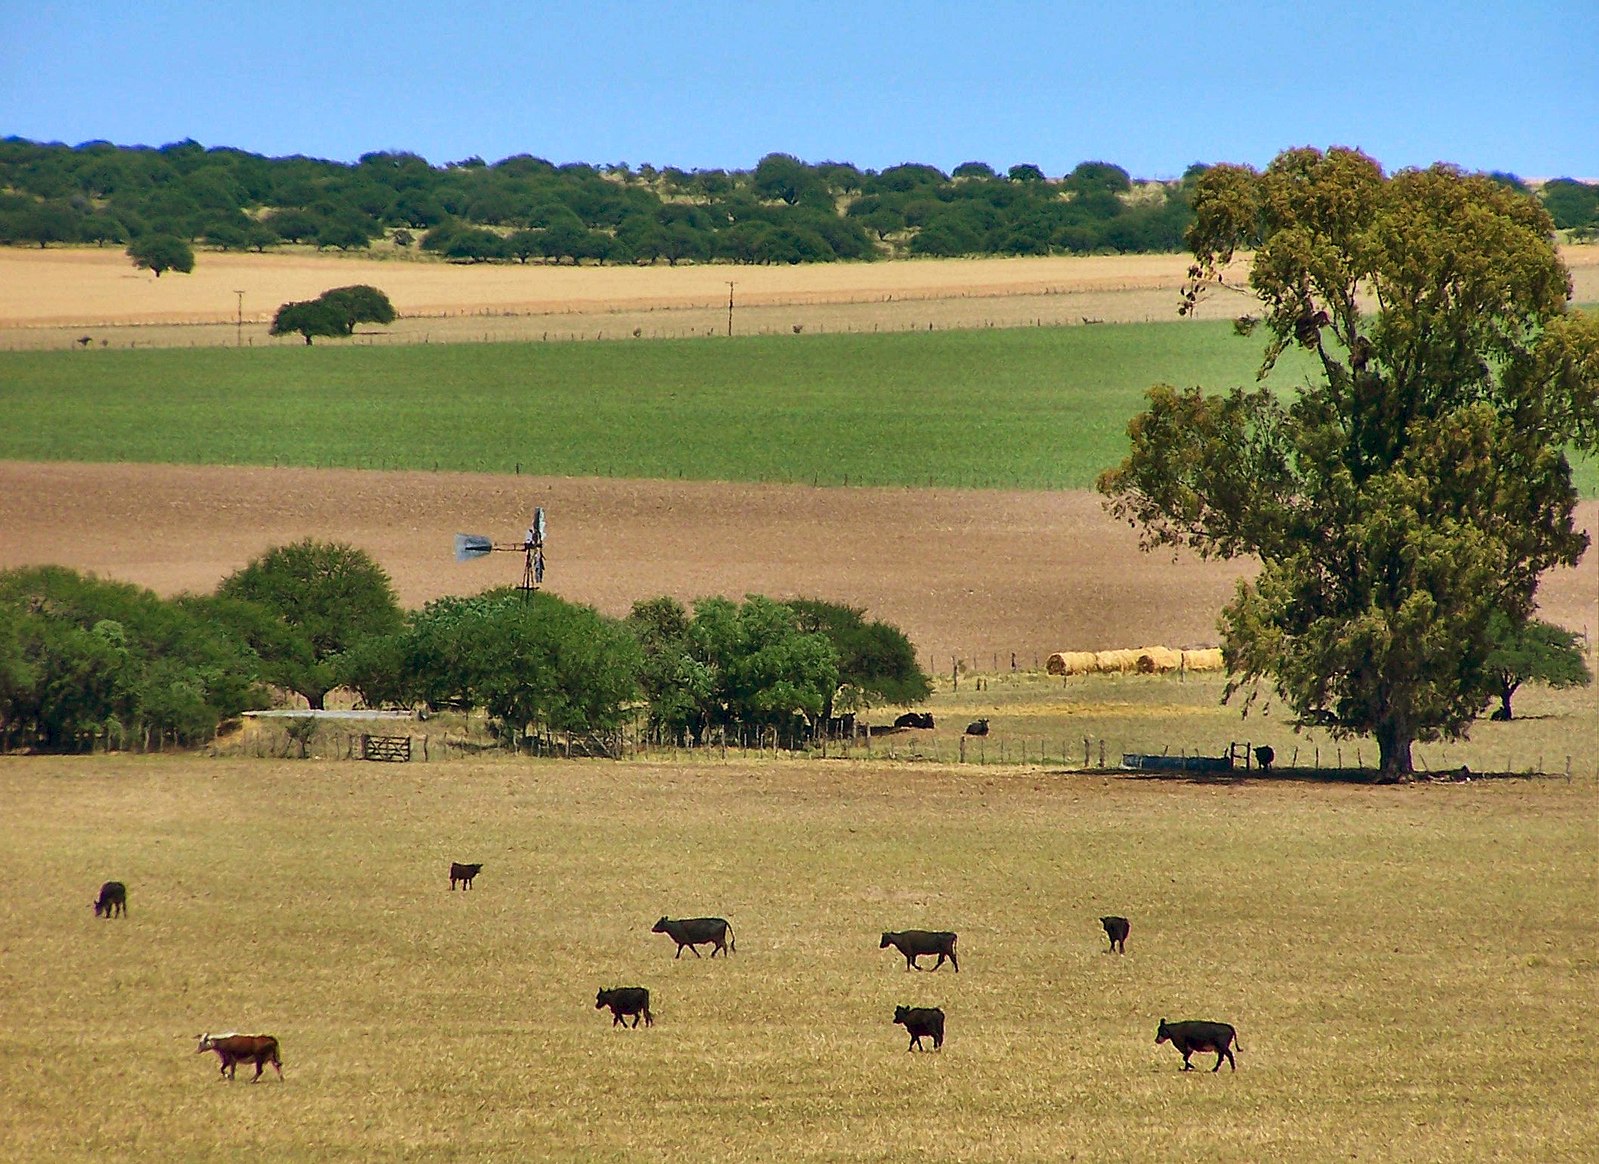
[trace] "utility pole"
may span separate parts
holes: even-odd
[[[236,347],[242,347],[242,302],[245,291],[241,290],[235,290],[234,292],[237,297],[236,332]]]
[[[728,281],[729,292],[728,309],[727,336],[731,337],[733,333],[734,291],[735,281]]]

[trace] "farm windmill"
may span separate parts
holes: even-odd
[[[531,525],[527,529],[524,540],[519,543],[497,543],[487,536],[457,533],[455,537],[455,557],[458,563],[486,556],[494,552],[522,552],[524,556],[524,570],[519,589],[525,592],[533,592],[542,584],[544,573],[545,514],[542,507],[536,507]]]

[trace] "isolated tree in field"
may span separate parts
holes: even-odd
[[[254,603],[272,612],[291,633],[278,640],[280,650],[263,655],[263,674],[268,681],[304,696],[312,709],[323,709],[326,694],[340,683],[340,658],[366,637],[396,633],[403,621],[389,577],[367,553],[347,544],[307,540],[270,549],[224,580],[218,588],[219,596]]]
[[[1111,512],[1141,527],[1144,545],[1187,546],[1205,557],[1256,556],[1261,568],[1221,614],[1230,696],[1267,678],[1295,713],[1329,715],[1338,734],[1375,736],[1383,779],[1408,779],[1414,742],[1463,736],[1493,692],[1487,666],[1495,611],[1521,627],[1533,615],[1540,576],[1551,567],[1576,563],[1589,541],[1572,523],[1576,497],[1565,450],[1599,448],[1599,319],[1567,310],[1568,276],[1555,251],[1549,217],[1535,201],[1499,183],[1443,165],[1389,176],[1359,151],[1298,149],[1281,154],[1264,173],[1229,164],[1206,170],[1193,184],[1195,219],[1187,237],[1195,257],[1182,311],[1231,286],[1228,266],[1238,252],[1253,251],[1247,286],[1267,340],[1262,378],[1291,344],[1316,354],[1320,373],[1292,394],[1235,388],[1223,396],[1157,385],[1129,427],[1131,453],[1098,481]]]
[[[368,322],[386,325],[394,321],[396,314],[390,301],[382,291],[369,285],[360,284],[334,288],[323,293],[319,298],[337,310],[344,324],[344,334],[351,335],[358,324]]]
[[[194,267],[194,257],[192,249],[186,241],[170,234],[148,234],[134,240],[127,248],[126,252],[133,261],[136,268],[151,270],[158,278],[164,271],[173,270],[182,273],[191,273]]]
[[[284,304],[276,312],[269,330],[271,336],[301,333],[306,344],[311,346],[314,336],[339,337],[347,335],[345,317],[338,307],[320,298],[315,300],[297,301]]]
[[[1491,623],[1492,647],[1485,665],[1495,687],[1494,693],[1501,703],[1491,718],[1508,721],[1513,718],[1512,697],[1523,683],[1536,682],[1555,688],[1586,686],[1593,682],[1575,633],[1541,620],[1532,620],[1517,628],[1502,614],[1496,614]]]

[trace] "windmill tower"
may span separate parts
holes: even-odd
[[[455,559],[460,562],[487,556],[494,552],[521,552],[524,556],[524,569],[518,589],[531,594],[541,586],[545,569],[544,548],[546,523],[543,507],[536,507],[532,521],[520,543],[497,543],[487,536],[457,533],[455,537]]]

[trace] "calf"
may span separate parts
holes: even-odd
[[[277,1038],[269,1035],[246,1035],[229,1032],[222,1034],[200,1034],[196,1054],[214,1050],[220,1061],[219,1077],[234,1079],[237,1064],[241,1062],[255,1062],[256,1072],[251,1083],[259,1081],[266,1064],[270,1063],[282,1079],[282,1067]]]
[[[450,873],[451,891],[455,889],[458,881],[462,883],[463,891],[471,889],[473,879],[481,871],[482,863],[466,864],[451,862]]]
[[[965,735],[976,736],[986,736],[989,732],[989,721],[986,717],[970,722],[965,730]]]
[[[923,1049],[921,1039],[925,1036],[931,1036],[935,1050],[941,1049],[944,1035],[945,1015],[941,1008],[912,1008],[901,1005],[896,1007],[893,1023],[905,1027],[910,1036],[908,1050]]]
[[[679,958],[683,948],[688,947],[696,957],[700,957],[696,948],[700,944],[713,944],[712,959],[719,951],[725,955],[731,950],[737,951],[730,925],[725,919],[714,917],[679,919],[673,920],[663,915],[652,928],[652,933],[662,933],[667,935],[678,945],[673,959]]]
[[[959,970],[956,953],[957,935],[952,932],[935,932],[913,930],[898,932],[882,932],[879,949],[885,949],[892,945],[906,958],[907,969],[923,969],[916,963],[919,957],[925,955],[937,955],[937,961],[931,970],[935,971],[948,959],[958,974]]]
[[[1218,1056],[1212,1072],[1217,1072],[1224,1058],[1228,1062],[1231,1069],[1236,1072],[1236,1063],[1230,1047],[1237,1045],[1240,1050],[1235,1030],[1230,1024],[1205,1021],[1188,1021],[1169,1023],[1163,1018],[1159,1023],[1156,1040],[1157,1045],[1168,1041],[1183,1054],[1183,1071],[1193,1070],[1189,1057],[1195,1052],[1211,1052]]]
[[[95,916],[109,918],[117,914],[126,915],[126,886],[118,881],[108,881],[101,886],[98,898],[92,903]]]
[[[1127,918],[1115,916],[1108,916],[1099,918],[1110,942],[1110,952],[1116,952],[1125,953],[1125,941],[1130,931],[1130,924]]]
[[[623,1016],[632,1015],[632,1027],[637,1028],[641,1014],[647,1027],[653,1026],[653,1017],[649,1008],[649,990],[641,987],[623,987],[598,990],[594,1009],[609,1008],[613,1015],[613,1027],[620,1025],[626,1026]]]

